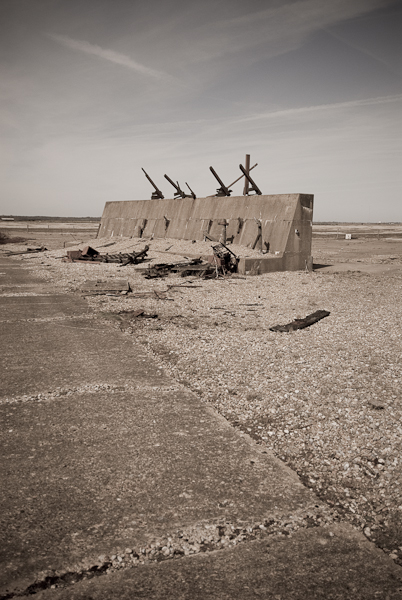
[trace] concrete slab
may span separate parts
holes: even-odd
[[[133,341],[115,330],[103,320],[93,320],[85,318],[71,318],[52,321],[32,321],[4,322],[0,323],[0,334],[3,346],[8,352],[0,354],[0,369],[2,373],[2,385],[0,391],[0,398],[30,394],[35,394],[60,387],[65,388],[72,388],[86,384],[128,384],[132,382],[148,382],[151,376],[154,385],[167,385],[161,372],[149,364],[149,357],[141,347],[133,345]]]
[[[39,572],[50,568],[62,571],[77,570],[76,563],[96,564],[101,554],[116,554],[128,546],[138,548],[179,529],[229,522],[237,526],[315,510],[318,504],[314,495],[303,486],[291,470],[234,430],[222,419],[187,391],[138,386],[137,390],[124,392],[116,390],[87,392],[47,396],[43,399],[1,404],[0,409],[2,428],[2,455],[5,461],[0,506],[1,524],[0,558],[2,566],[0,580],[3,585],[20,586],[20,579],[32,584]],[[152,377],[148,368],[145,375]]]
[[[399,600],[402,596],[401,570],[390,562],[380,550],[373,550],[372,545],[349,527],[334,525],[329,529],[316,528],[298,531],[292,538],[276,537],[240,545],[235,548],[142,566],[81,582],[64,589],[49,589],[36,595],[37,600],[130,600],[134,598],[143,598],[149,600],[376,600]]]
[[[74,297],[63,294],[42,294],[38,293],[35,295],[20,295],[0,296],[0,323],[25,320],[38,319],[50,319],[87,314],[89,311],[86,302],[78,297]]]
[[[29,270],[22,268],[20,261],[14,260],[0,255],[0,288],[8,287],[10,286],[17,287],[20,285],[44,284],[43,279],[36,277],[29,272]]]

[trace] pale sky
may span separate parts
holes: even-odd
[[[238,177],[247,152],[258,165],[252,174],[264,194],[308,193],[315,194],[315,221],[402,221],[402,2],[391,0],[114,0],[0,0],[0,214],[66,216],[100,216],[106,201],[149,199],[152,189],[141,170],[143,166],[168,198],[173,196],[173,189],[163,176],[165,172],[184,187],[186,180],[199,197],[215,194],[217,184],[208,169],[212,164],[226,185]],[[242,195],[243,182],[234,185],[233,195]]]

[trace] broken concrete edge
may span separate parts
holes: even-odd
[[[330,529],[314,528],[300,530],[289,538],[284,535],[258,539],[231,548],[181,557],[181,559],[144,564],[134,569],[125,569],[108,574],[107,578],[90,577],[72,586],[54,586],[37,594],[40,599],[77,600],[100,599],[130,600],[134,597],[161,598],[165,600],[176,600],[180,598],[248,600],[258,598],[321,598],[353,599],[399,598],[402,590],[400,569],[359,534],[346,525],[332,525]]]
[[[7,600],[20,596],[31,595],[55,585],[59,587],[66,587],[81,580],[121,570],[202,553],[232,548],[242,543],[274,537],[290,537],[299,530],[315,527],[329,530],[337,521],[327,506],[318,502],[313,506],[305,508],[286,516],[273,514],[268,515],[264,520],[233,523],[226,520],[217,518],[210,522],[203,522],[156,537],[151,536],[147,545],[127,548],[115,548],[107,554],[103,554],[85,559],[73,565],[68,565],[63,569],[42,571],[38,573],[34,581],[20,580],[12,582],[0,590],[0,600]]]

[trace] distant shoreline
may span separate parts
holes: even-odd
[[[31,216],[9,215],[0,215],[0,227],[1,225],[1,220],[5,219],[4,223],[10,223],[12,218],[16,222],[29,221],[66,222],[64,223],[83,222],[89,222],[98,223],[101,221],[101,217],[64,217],[42,216]],[[313,225],[318,226],[376,226],[402,225],[402,222],[392,221],[389,222],[385,221],[380,222],[376,221],[372,222],[368,221],[364,222],[356,221],[345,221],[341,222],[335,221],[313,221]]]

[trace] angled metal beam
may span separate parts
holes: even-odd
[[[231,190],[227,187],[226,187],[212,166],[209,166],[210,170],[220,185],[220,188],[217,189],[217,193],[216,196],[230,196],[232,190]]]
[[[164,176],[167,181],[176,189],[176,193],[175,191],[174,196],[176,198],[180,197],[183,198],[191,197],[183,191],[180,187],[178,182],[176,183],[174,183],[172,179],[167,175],[165,174]]]
[[[256,191],[254,192],[258,195],[262,195],[262,193],[260,189],[259,189],[257,185],[246,171],[244,167],[240,163],[239,167],[240,169],[243,173],[246,179],[248,180],[252,187],[251,186],[251,191]]]
[[[164,199],[164,197],[162,193],[150,177],[144,169],[142,168],[143,171],[146,177],[151,184],[154,188],[155,191],[152,193],[151,198],[152,199]]]

